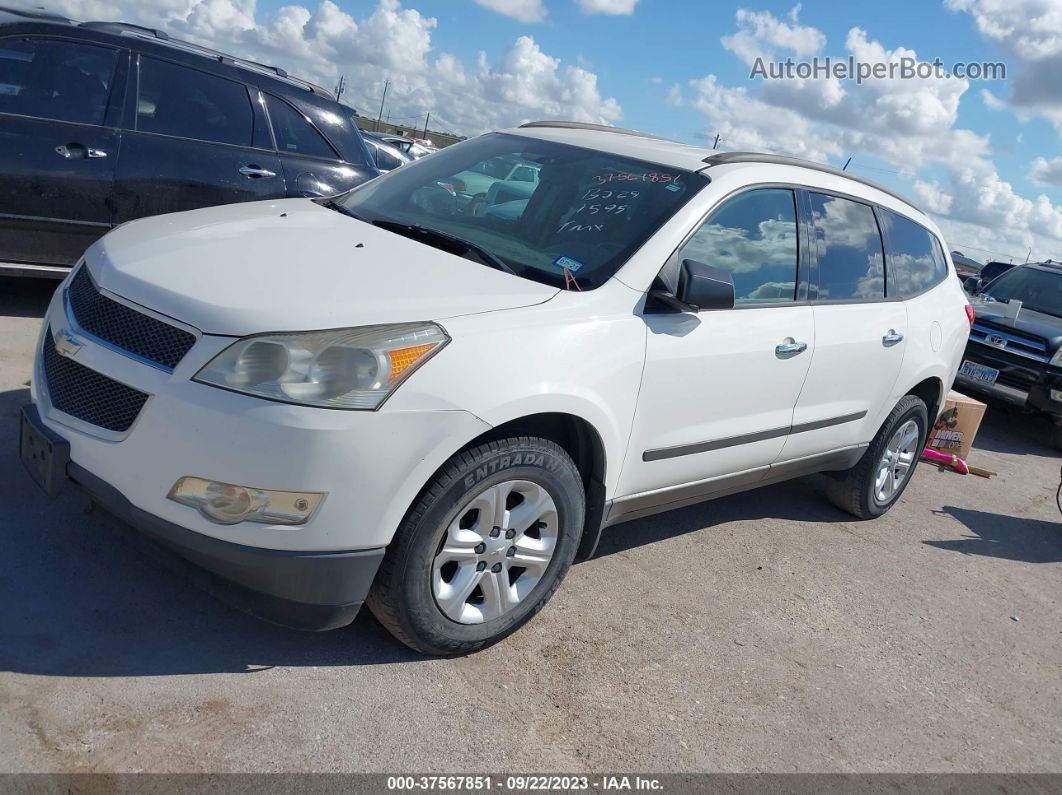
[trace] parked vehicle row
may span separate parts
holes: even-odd
[[[1052,417],[1055,423],[1054,445],[1062,450],[1062,263],[1048,262],[1006,267],[1002,274],[983,285],[973,284],[976,317],[957,380],[963,389],[1002,400]]]
[[[326,90],[270,67],[169,38],[165,33],[133,25],[104,22],[78,23],[43,12],[0,10],[0,274],[63,276],[93,241],[119,224],[142,217],[235,202],[290,197],[324,196],[348,190],[379,173],[354,123],[354,111],[334,101]]]
[[[851,174],[790,158],[699,149],[612,128],[546,121],[465,141],[378,177],[337,198],[243,203],[133,221],[96,241],[51,301],[39,340],[31,404],[22,411],[21,456],[36,481],[54,494],[68,478],[148,536],[252,594],[257,612],[287,623],[322,629],[349,624],[364,602],[405,644],[432,655],[473,652],[514,632],[546,604],[574,560],[591,556],[604,526],[811,472],[830,472],[830,499],[855,516],[869,520],[889,510],[910,482],[929,428],[954,378],[969,332],[970,309],[934,224],[906,200]],[[525,193],[474,212],[474,200],[520,185]]]

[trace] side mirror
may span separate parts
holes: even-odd
[[[969,276],[964,282],[964,290],[971,295],[975,295],[979,292],[983,285],[983,282],[981,278],[976,276]]]
[[[681,265],[676,298],[696,311],[734,308],[735,303],[735,289],[731,272],[727,270],[711,266],[695,260],[685,259]]]

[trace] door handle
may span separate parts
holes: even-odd
[[[890,347],[904,340],[904,335],[895,331],[894,329],[890,329],[888,333],[882,337],[882,342],[883,346]]]
[[[80,143],[75,142],[71,142],[66,144],[55,147],[55,152],[60,156],[66,159],[80,159],[89,158],[94,159],[107,157],[107,152],[99,149],[87,147]]]
[[[252,178],[275,177],[276,173],[267,169],[252,165],[247,165],[239,167],[238,171],[241,175]]]
[[[789,358],[805,351],[808,346],[806,342],[796,342],[793,337],[788,337],[784,343],[777,345],[775,349],[776,355],[780,358]]]

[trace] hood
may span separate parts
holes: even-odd
[[[356,220],[303,198],[229,205],[143,219],[120,226],[91,247],[85,257],[97,282],[113,293],[212,334],[239,336],[269,331],[298,331],[429,320],[526,306],[550,300],[559,289],[508,274]]]
[[[1049,352],[1052,353],[1062,346],[1062,318],[1023,307],[1020,311],[1016,320],[1010,320],[1005,317],[1007,303],[1000,302],[983,302],[974,300],[975,321],[994,328],[1037,337],[1046,341]]]

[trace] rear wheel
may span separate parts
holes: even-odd
[[[925,404],[918,396],[908,395],[899,401],[857,464],[844,472],[832,473],[827,492],[829,499],[838,507],[861,519],[877,518],[887,512],[898,499],[910,481],[924,446],[928,425],[928,412]]]
[[[448,655],[468,653],[497,642],[523,625],[544,606],[560,584],[577,551],[585,511],[583,485],[576,466],[564,450],[549,440],[520,436],[486,444],[451,457],[410,510],[391,543],[367,601],[375,616],[399,639],[421,653]]]

